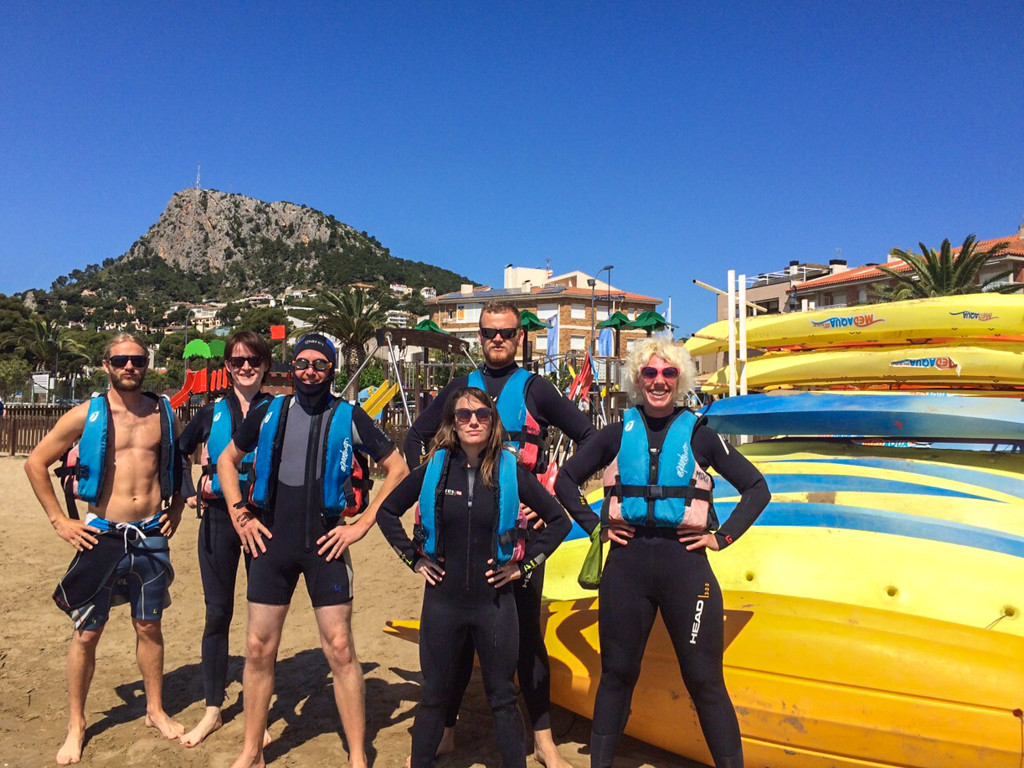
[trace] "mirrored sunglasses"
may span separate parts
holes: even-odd
[[[315,371],[320,372],[328,371],[333,366],[330,361],[323,359],[318,359],[311,361],[307,358],[293,360],[293,368],[298,371],[307,370],[311,365]]]
[[[134,368],[144,368],[148,366],[148,356],[144,355],[113,355],[108,358],[108,362],[115,368],[122,369],[130,362]]]
[[[459,408],[454,411],[456,420],[461,424],[465,424],[469,423],[475,414],[478,422],[486,422],[491,420],[491,409],[482,407],[477,409]]]
[[[678,378],[679,372],[678,367],[671,367],[657,368],[653,366],[645,366],[640,369],[640,374],[644,379],[651,380],[656,379],[659,373],[667,380],[672,380]]]
[[[479,330],[484,339],[493,340],[496,336],[500,335],[503,339],[508,340],[512,339],[517,333],[519,329],[517,328],[481,328]]]

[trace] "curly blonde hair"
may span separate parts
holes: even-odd
[[[647,365],[652,356],[657,356],[679,369],[679,377],[676,392],[676,404],[685,405],[688,393],[694,389],[696,380],[696,369],[688,351],[684,346],[666,338],[650,337],[636,343],[628,354],[623,388],[630,403],[637,405],[643,403],[643,396],[639,381],[639,370]]]

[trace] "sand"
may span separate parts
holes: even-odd
[[[24,456],[0,459],[0,523],[4,532],[0,543],[0,768],[51,766],[65,735],[67,716],[65,666],[71,623],[49,598],[74,551],[53,532],[22,471]],[[88,730],[82,766],[205,766],[227,768],[241,749],[243,724],[240,700],[245,628],[244,574],[240,574],[230,645],[231,659],[223,728],[190,750],[144,726],[144,703],[141,680],[134,658],[134,637],[127,606],[115,608],[99,645],[97,667],[87,704]],[[381,768],[399,768],[408,754],[420,682],[417,646],[382,633],[386,620],[418,618],[423,583],[400,563],[376,528],[352,549],[355,574],[354,634],[366,682],[367,733],[372,764]],[[333,699],[329,669],[321,651],[313,615],[301,581],[285,625],[268,728],[275,740],[265,753],[272,766],[342,766],[348,764],[340,724]],[[188,507],[171,545],[176,577],[172,590],[173,604],[164,612],[165,664],[165,709],[189,730],[205,711],[199,653],[205,613],[196,555],[198,520]],[[477,673],[463,702],[455,754],[437,764],[457,768],[500,767],[486,699]],[[565,758],[577,768],[589,767],[589,720],[555,707],[552,726]],[[625,737],[616,760],[616,768],[642,768],[696,765]],[[529,768],[541,766],[530,757]]]

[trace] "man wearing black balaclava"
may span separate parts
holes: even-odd
[[[364,686],[351,632],[352,570],[348,547],[363,537],[374,523],[379,504],[409,471],[393,443],[360,408],[340,401],[330,393],[337,356],[333,344],[321,334],[307,334],[296,344],[293,356],[294,397],[278,397],[251,411],[218,461],[218,474],[227,504],[244,548],[252,554],[248,583],[249,619],[246,662],[243,680],[245,707],[245,739],[242,752],[231,768],[263,766],[263,744],[277,652],[285,618],[299,574],[303,574],[334,681],[335,697],[349,749],[349,764],[354,768],[366,768]],[[352,488],[353,448],[371,456],[386,473],[381,489],[355,523],[346,524],[345,515],[359,512],[360,503]],[[238,466],[246,454],[257,447],[251,498],[244,500],[238,482]]]

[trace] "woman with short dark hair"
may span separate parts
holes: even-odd
[[[201,668],[207,709],[201,721],[180,739],[183,745],[193,747],[222,726],[221,710],[224,701],[227,678],[229,628],[233,614],[235,584],[241,545],[222,495],[216,473],[217,459],[250,409],[271,396],[260,391],[272,361],[270,345],[253,331],[237,331],[225,343],[224,362],[232,387],[229,393],[202,408],[184,429],[178,439],[178,445],[183,455],[191,455],[200,445],[204,446],[201,477],[198,490],[193,485],[190,473],[186,473],[183,494],[188,505],[196,509],[201,518],[199,527],[198,556],[206,609],[206,618],[201,650]],[[250,555],[245,555],[245,566],[248,573]]]

